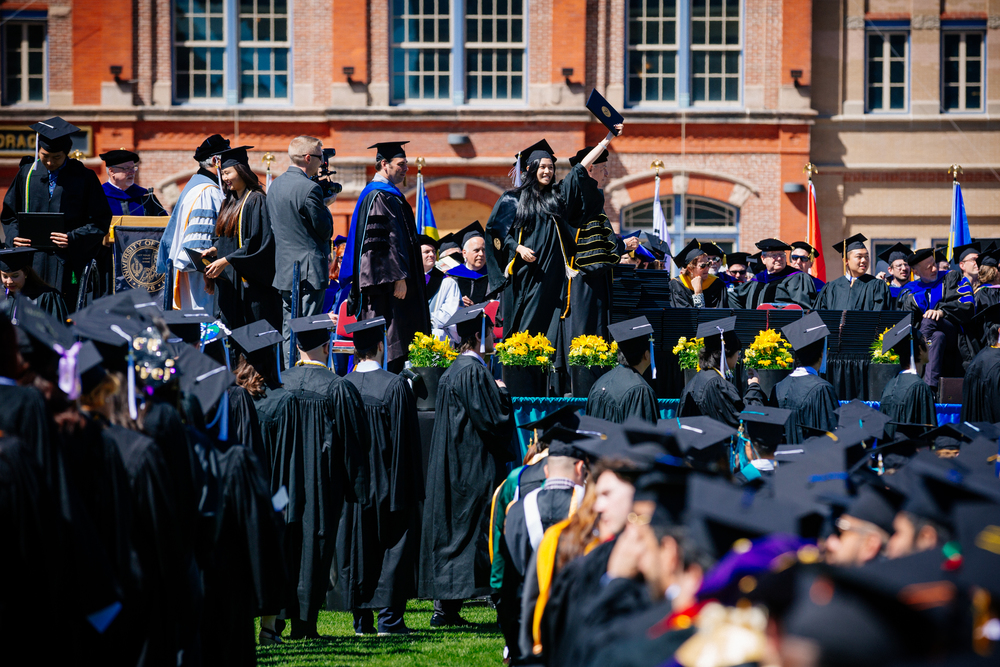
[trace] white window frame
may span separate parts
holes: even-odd
[[[291,0],[286,0],[285,14],[275,14],[274,9],[274,0],[270,0],[270,12],[258,14],[258,3],[254,1],[252,13],[248,14],[257,22],[262,20],[270,21],[270,32],[273,38],[268,41],[256,40],[257,34],[253,40],[241,40],[237,43],[239,72],[237,74],[239,80],[236,85],[240,100],[245,103],[264,104],[278,102],[288,103],[291,96],[291,44],[290,40],[291,26]],[[243,96],[243,77],[249,74],[255,78],[253,86],[256,92],[258,85],[257,76],[263,73],[271,77],[272,92],[275,80],[281,72],[285,77],[285,95],[281,97],[273,96],[267,97]],[[259,49],[270,49],[271,70],[257,70]],[[280,41],[274,40],[274,22],[282,18],[286,21],[285,39]],[[285,69],[280,71],[275,68],[275,52],[280,49],[285,49]],[[242,55],[244,49],[252,49],[253,70],[244,70]],[[241,11],[240,2],[236,0],[234,8],[238,14],[237,18],[239,34],[242,38],[242,21],[246,15]]]
[[[424,14],[424,0],[390,0],[390,99],[394,105],[437,105],[451,103],[455,69],[453,47],[455,0],[445,0],[448,11],[444,14],[440,13],[441,0],[432,0],[434,14]],[[409,97],[410,77],[416,77],[421,95]],[[396,21],[401,21],[404,32],[404,41],[396,42]],[[410,27],[411,21],[416,21],[420,39],[412,42]],[[424,95],[428,77],[432,77],[431,83],[436,94],[430,97]],[[435,70],[424,69],[425,56],[431,52]],[[447,21],[447,42],[441,39],[441,21]],[[447,54],[448,69],[443,70],[439,68],[442,52]],[[427,41],[428,20],[432,22],[429,26],[439,40]],[[410,69],[409,61],[415,51],[417,59],[417,69]],[[396,77],[402,77],[402,96],[397,95]],[[400,51],[404,65],[402,71],[397,70],[397,55]],[[401,2],[404,9],[403,14],[396,15],[395,2]],[[409,10],[411,1],[416,1],[418,13],[411,14]],[[441,76],[449,78],[445,90],[441,91]]]
[[[521,4],[521,14],[514,13],[513,4],[514,0],[506,0],[507,14],[499,14],[498,0],[491,0],[494,7],[494,14],[466,14],[463,4],[458,20],[464,21],[464,40],[463,53],[465,68],[465,79],[462,83],[465,104],[474,105],[491,105],[523,104],[526,97],[527,85],[526,50],[527,19],[527,0],[518,0]],[[479,29],[477,36],[482,37],[482,25],[484,21],[492,21],[494,41],[476,41],[468,39],[468,27],[471,20],[477,21]],[[475,72],[470,71],[468,65],[471,52],[478,52],[480,65],[483,57],[492,52],[493,69],[490,73],[480,69]],[[488,78],[491,82],[494,97],[482,98],[482,81]],[[496,40],[497,28],[501,21],[507,23],[507,41]],[[506,51],[507,69],[503,73],[497,70],[498,53]],[[501,79],[506,80],[507,97],[496,97],[497,84]],[[518,42],[512,39],[514,21],[521,21],[521,38]],[[513,69],[514,54],[520,52],[521,69],[519,73]],[[520,79],[520,97],[512,97],[515,77]],[[472,97],[470,93],[470,83],[474,78],[477,84],[477,97]],[[482,0],[475,0],[478,8],[482,6]]]
[[[941,41],[941,105],[942,113],[980,113],[985,111],[986,65],[986,37],[987,31],[982,29],[953,29],[942,30]],[[972,85],[978,85],[980,92],[980,106],[972,109],[966,107],[967,88],[970,84],[967,79],[969,57],[967,55],[967,39],[969,35],[977,35],[980,39],[980,54],[976,59],[980,64],[980,79]],[[954,36],[959,36],[959,55],[956,59],[959,64],[959,80],[956,85],[949,84],[945,79],[947,62],[951,59],[946,56],[945,47],[946,38]],[[945,93],[950,86],[958,89],[959,106],[951,109],[945,107]]]
[[[722,17],[694,17],[693,6],[691,13],[690,75],[691,83],[691,106],[715,106],[740,105],[742,100],[741,85],[743,73],[743,31],[745,21],[743,2],[736,3],[738,13],[735,19],[727,15],[727,3],[723,0],[721,4],[723,13]],[[705,53],[707,68],[712,53],[721,53],[722,72],[714,74],[709,71],[696,73],[694,65],[695,57],[697,53]],[[694,23],[703,21],[706,25],[706,44],[698,44],[694,43]],[[722,99],[718,100],[707,99],[711,79],[721,79],[721,89]],[[721,44],[709,44],[711,24],[721,22]],[[736,22],[737,44],[726,44],[727,33],[726,25]],[[706,99],[701,100],[695,99],[695,81],[705,80],[705,89]],[[736,54],[737,68],[735,74],[725,70],[729,54]],[[736,98],[732,100],[725,99],[728,80],[735,81]],[[706,0],[706,7],[710,6],[712,0]]]
[[[909,113],[910,105],[910,30],[869,28],[865,34],[865,103],[866,113],[875,114],[898,114]],[[870,63],[876,58],[881,59],[882,81],[874,86],[869,79]],[[904,81],[900,84],[891,83],[891,70],[892,62],[903,62]],[[891,93],[893,87],[902,87],[904,102],[902,108],[891,108]],[[902,36],[905,52],[901,55],[893,55],[891,43],[892,36]],[[870,93],[871,87],[879,87],[882,91],[882,108],[873,108]],[[881,53],[876,56],[871,53],[871,37],[881,37]]]
[[[3,105],[8,106],[42,106],[48,104],[48,31],[47,20],[28,20],[8,21],[3,24]],[[20,63],[20,83],[19,100],[15,102],[10,101],[11,98],[7,73],[7,61],[10,32],[19,27],[21,32],[20,45],[17,52]],[[29,46],[28,35],[29,27],[41,27],[43,31],[42,46],[40,50],[42,55],[42,71],[41,76],[30,74],[29,67],[30,53],[40,51]],[[30,80],[39,78],[42,82],[42,100],[30,100]]]
[[[633,106],[656,105],[673,105],[678,104],[681,92],[681,75],[678,67],[680,58],[681,12],[680,4],[686,0],[658,0],[659,16],[651,18],[648,14],[648,4],[646,0],[641,0],[642,16],[634,18],[630,15],[631,7],[626,7],[626,78],[627,98],[632,99],[631,79],[638,79],[641,89],[639,101],[629,103]],[[658,55],[658,71],[654,78],[658,79],[658,88],[661,94],[659,99],[648,99],[646,95],[647,89],[646,85],[647,77],[645,73],[649,68],[649,57],[654,54]],[[644,70],[637,76],[633,75],[630,68],[633,53],[641,53]],[[645,42],[650,22],[658,24],[659,42],[650,44]],[[674,70],[672,75],[663,72],[664,55],[673,54]],[[642,43],[632,43],[631,34],[633,23],[641,24]],[[673,100],[664,99],[662,94],[664,85],[668,80],[672,80],[674,89]],[[662,41],[668,24],[671,20],[674,25],[673,43]],[[673,17],[664,17],[664,8],[672,5],[675,11]]]

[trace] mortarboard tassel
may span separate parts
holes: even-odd
[[[819,372],[823,374],[827,373],[827,342],[824,337],[824,344],[822,352],[822,356],[821,365]]]
[[[652,336],[650,336],[649,341],[650,360],[652,372],[652,379],[657,379],[657,374],[655,362],[654,345],[654,340]]]
[[[276,366],[277,378],[280,385],[282,383],[281,374],[281,352],[280,343],[276,343],[274,347],[275,347],[275,352]]]
[[[512,171],[512,178],[513,184],[515,188],[520,188],[522,185],[522,179],[521,174],[522,170],[521,161],[521,153],[519,152],[516,157],[516,161]]]
[[[227,370],[232,371],[230,357],[230,347],[227,339],[223,339],[224,352],[225,362]]]
[[[721,365],[722,363],[724,377],[728,379],[731,377],[731,372],[728,366],[724,338],[724,332],[722,328],[717,326],[716,327],[720,334],[721,344]]]
[[[387,357],[388,353],[387,342],[387,327],[383,326],[383,352],[382,369],[387,371]]]
[[[219,424],[219,433],[218,440],[224,442],[228,440],[228,390],[223,392],[215,417],[211,422],[205,426],[210,429]]]
[[[136,393],[135,371],[134,350],[131,337],[126,334],[118,325],[111,325],[109,329],[127,341],[128,345],[128,353],[127,358],[128,367],[127,371],[129,416],[134,422],[137,418]]]
[[[914,373],[916,372],[916,368],[914,355],[913,336],[912,330],[911,329],[910,338],[910,356],[909,371]]]
[[[331,330],[329,335],[328,352],[327,363],[327,367],[332,370],[333,368],[333,355],[335,336],[336,335],[334,330]]]

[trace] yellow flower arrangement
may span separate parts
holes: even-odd
[[[574,338],[571,342],[568,360],[569,365],[580,366],[614,366],[617,362],[617,354],[618,350],[617,343],[613,342],[609,345],[605,339],[594,335],[581,335]]]
[[[897,354],[893,354],[891,349],[884,353],[882,352],[883,340],[884,334],[888,332],[892,327],[889,327],[875,339],[870,347],[871,355],[871,363],[878,364],[894,364],[899,362],[899,358]]]
[[[700,370],[698,358],[699,352],[704,346],[704,338],[691,338],[681,337],[672,350],[674,354],[678,356],[679,367],[683,370],[693,369]]]
[[[509,335],[502,341],[495,345],[497,356],[501,363],[508,366],[551,366],[551,356],[555,351],[550,342],[544,334],[538,334],[533,336],[526,332],[518,332]]]
[[[767,329],[759,332],[750,346],[746,351],[744,357],[744,367],[750,369],[763,369],[778,370],[791,369],[795,366],[790,350],[792,346],[782,336],[778,330],[772,329]]]
[[[457,358],[458,353],[448,342],[417,332],[413,340],[408,347],[409,353],[409,360],[414,367],[448,367]]]

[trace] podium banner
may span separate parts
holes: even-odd
[[[115,293],[130,289],[143,289],[154,297],[161,294],[165,283],[165,275],[156,271],[156,261],[160,240],[164,230],[160,227],[143,227],[117,226],[114,236],[114,264],[115,268],[114,289]]]

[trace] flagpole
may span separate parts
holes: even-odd
[[[423,208],[422,198],[425,196],[423,185],[422,169],[426,164],[426,159],[421,156],[416,158],[415,163],[418,171],[416,190],[417,188],[417,201],[416,228],[418,234],[424,234],[424,224],[422,212]]]
[[[958,178],[960,173],[964,173],[962,166],[957,164],[951,164],[946,172],[953,177],[953,193],[948,245],[946,251],[946,259],[951,262],[954,256],[954,248],[956,244],[956,237],[959,230],[957,229],[959,222],[956,207],[957,194],[959,190],[960,186]],[[964,240],[958,245],[963,245],[969,241]]]
[[[262,158],[262,160],[266,166],[265,193],[269,188],[272,181],[271,163],[275,160],[275,156],[271,152],[266,152]]]

